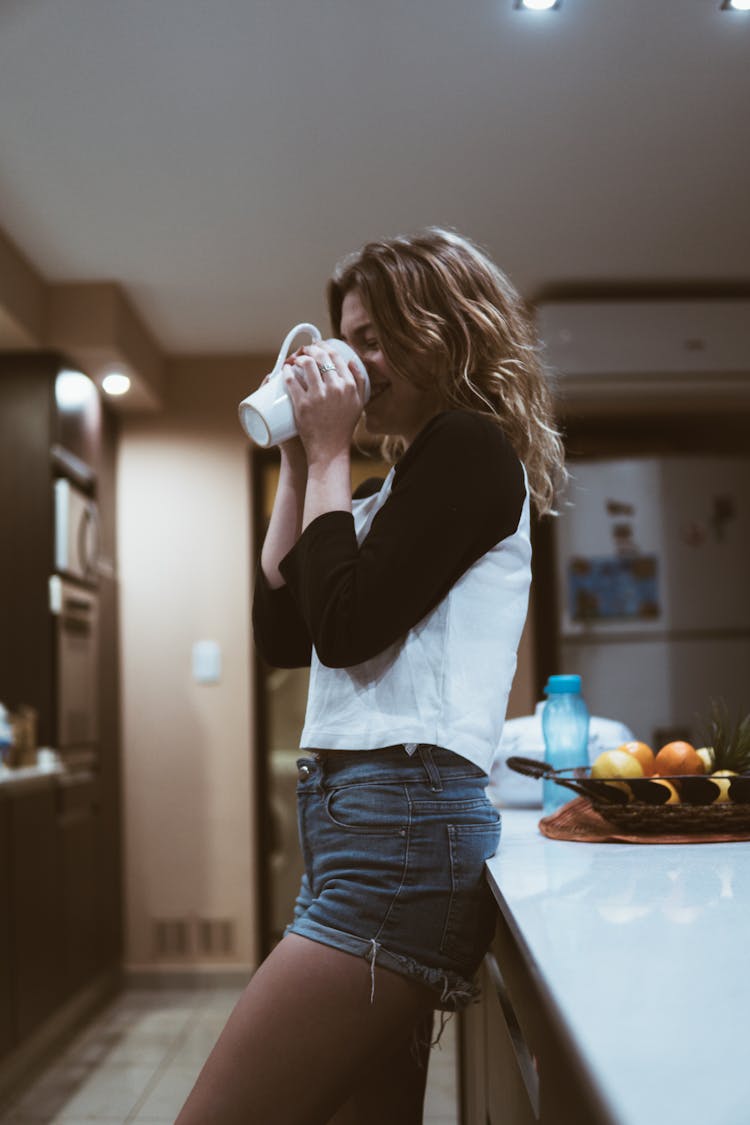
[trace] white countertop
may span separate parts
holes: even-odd
[[[750,940],[750,843],[674,845],[591,844],[548,840],[537,831],[541,810],[504,809],[500,853],[488,863],[490,880],[503,913],[524,942],[535,967],[615,1120],[624,1125],[747,1125],[750,1121],[750,975],[746,969]]]
[[[0,786],[14,792],[26,791],[53,784],[59,778],[65,777],[67,772],[63,765],[56,764],[52,765],[9,768],[0,765]]]

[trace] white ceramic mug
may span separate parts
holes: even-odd
[[[303,323],[294,327],[285,338],[273,369],[262,385],[239,404],[239,416],[241,425],[248,436],[261,447],[270,447],[288,440],[298,434],[291,401],[286,390],[283,375],[284,363],[289,353],[290,345],[298,334],[305,333],[309,335],[313,344],[323,340],[320,331],[313,324]],[[333,345],[347,364],[354,359],[365,382],[364,403],[370,399],[370,384],[365,367],[353,349],[342,340],[330,339],[323,342],[327,345]]]

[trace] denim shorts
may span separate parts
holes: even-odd
[[[370,960],[373,991],[375,963],[427,985],[435,994],[435,1008],[450,1012],[466,1006],[478,993],[473,979],[493,936],[496,907],[485,875],[484,862],[496,852],[500,836],[500,814],[486,796],[487,776],[477,766],[446,749],[421,744],[411,757],[402,746],[370,751],[334,751],[300,759],[297,790],[299,830],[305,870],[291,925],[286,930]]]

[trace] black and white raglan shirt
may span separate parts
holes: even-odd
[[[278,667],[311,666],[310,685],[301,749],[369,750],[402,743],[411,751],[419,744],[439,745],[463,756],[488,772],[499,743],[527,607],[530,579],[529,501],[525,470],[501,429],[491,419],[474,412],[454,409],[431,418],[375,492],[361,487],[352,502],[353,510],[325,512],[309,524],[279,567],[287,585],[271,590],[259,566],[252,614],[256,644],[266,662]]]

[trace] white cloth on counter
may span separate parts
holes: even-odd
[[[542,781],[524,776],[508,768],[507,759],[514,755],[543,761],[545,750],[542,728],[542,712],[545,705],[543,701],[537,704],[533,715],[506,720],[499,748],[493,760],[488,789],[488,795],[495,805],[511,807],[542,807]],[[618,721],[595,716],[590,716],[588,750],[590,764],[603,750],[612,749],[624,742],[633,740],[635,736],[626,725]]]

